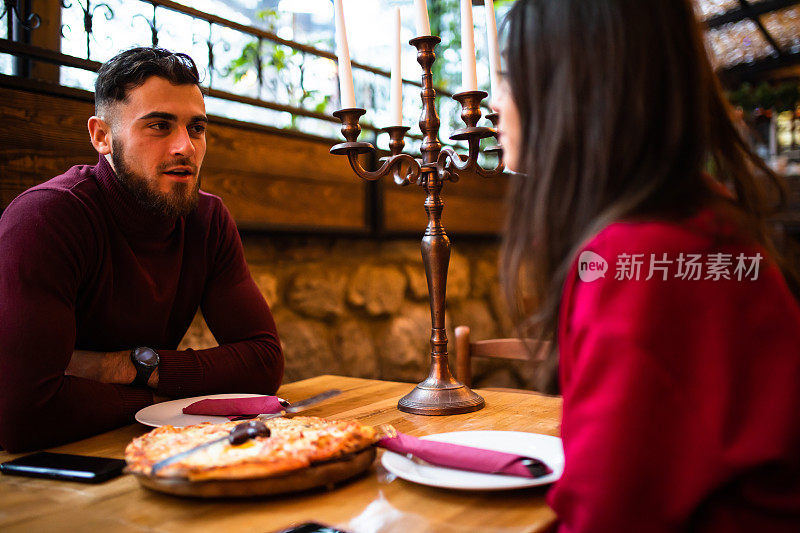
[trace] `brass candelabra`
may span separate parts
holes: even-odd
[[[496,168],[489,170],[481,168],[478,163],[481,139],[498,135],[495,128],[476,126],[481,117],[480,102],[489,95],[483,91],[465,91],[452,96],[462,105],[461,117],[467,126],[453,133],[450,139],[468,141],[468,153],[465,159],[452,148],[442,146],[438,139],[440,120],[436,109],[431,67],[436,59],[434,48],[441,40],[436,36],[421,36],[408,41],[417,49],[417,60],[422,68],[422,112],[419,123],[423,136],[420,160],[403,153],[405,135],[410,128],[403,126],[394,126],[383,129],[390,135],[390,156],[380,159],[381,167],[372,172],[362,167],[358,155],[374,152],[375,148],[369,143],[357,141],[360,131],[359,119],[366,111],[360,108],[341,109],[332,114],[342,121],[342,133],[347,141],[331,147],[330,153],[337,155],[346,155],[355,173],[365,180],[376,180],[391,174],[397,184],[403,186],[414,183],[424,188],[427,194],[424,204],[428,219],[421,247],[426,274],[431,312],[431,363],[428,377],[397,403],[400,411],[425,415],[444,415],[470,412],[481,409],[485,404],[484,399],[454,378],[449,370],[445,318],[446,283],[450,254],[450,242],[441,223],[443,204],[441,193],[444,181],[457,182],[460,174],[469,172],[485,177],[497,176],[503,172],[502,148],[498,145],[483,151],[498,153],[499,162]],[[488,114],[487,118],[496,126],[497,114]]]

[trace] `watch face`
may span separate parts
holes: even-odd
[[[134,350],[134,357],[136,361],[143,365],[148,366],[157,366],[159,362],[159,357],[156,351],[150,348],[146,347],[139,347]]]

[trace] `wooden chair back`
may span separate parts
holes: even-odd
[[[550,348],[550,342],[533,339],[503,338],[475,341],[471,340],[469,326],[457,326],[455,330],[456,378],[462,383],[470,387],[472,386],[472,357],[496,358],[509,360],[532,361],[542,361]],[[514,391],[531,392],[518,389]]]

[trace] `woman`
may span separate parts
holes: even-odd
[[[800,309],[792,290],[797,280],[774,251],[765,220],[782,189],[776,177],[746,146],[731,121],[688,0],[519,0],[509,13],[506,40],[506,92],[494,103],[508,166],[520,172],[511,185],[502,264],[504,283],[525,327],[557,341],[559,386],[564,400],[562,430],[567,468],[548,496],[563,531],[800,531]]]

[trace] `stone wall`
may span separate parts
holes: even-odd
[[[243,239],[247,260],[254,279],[272,308],[286,357],[285,381],[293,381],[325,373],[419,383],[427,375],[430,349],[430,310],[419,239],[381,240],[366,238],[339,238],[245,235]],[[452,370],[454,366],[454,326],[469,325],[474,340],[510,336],[511,328],[499,291],[496,266],[498,245],[494,240],[463,239],[453,244],[448,278],[446,321]],[[502,361],[476,360],[473,365],[475,386],[489,386],[531,388],[532,372],[526,365]],[[199,315],[181,345],[201,348],[217,344]]]

